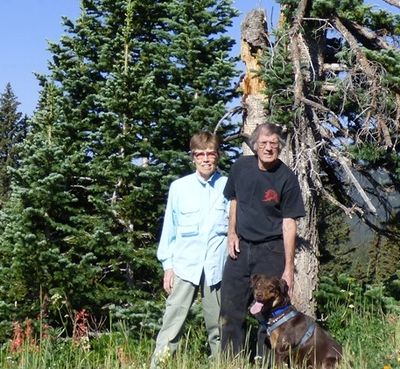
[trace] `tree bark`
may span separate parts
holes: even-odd
[[[293,140],[287,144],[288,149],[292,151],[290,156],[293,161],[291,166],[297,174],[302,192],[306,216],[299,220],[298,236],[298,245],[295,260],[295,282],[294,295],[292,299],[293,304],[301,311],[310,316],[315,316],[316,304],[314,293],[318,287],[319,253],[319,240],[317,228],[317,211],[318,197],[314,184],[320,171],[318,158],[317,139],[312,128],[312,122],[316,118],[308,102],[311,102],[306,93],[306,84],[311,80],[318,77],[322,70],[323,60],[319,51],[321,47],[317,41],[304,40],[300,30],[307,4],[307,0],[301,0],[298,5],[296,16],[290,31],[290,43],[291,57],[294,68],[294,106],[299,111],[295,118]],[[311,64],[315,61],[316,68]]]
[[[257,74],[260,69],[260,59],[264,50],[268,45],[266,18],[265,13],[263,9],[254,9],[247,14],[241,26],[241,58],[245,65],[245,75],[241,84],[242,94],[242,105],[244,113],[243,116],[243,126],[242,133],[245,137],[250,135],[259,124],[264,123],[266,118],[265,111],[266,97],[264,93],[265,87],[265,83],[259,78]],[[252,149],[247,144],[243,144],[243,155],[252,155]]]

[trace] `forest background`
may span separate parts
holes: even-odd
[[[206,10],[202,1],[158,1],[144,6],[134,1],[88,1],[82,1],[83,11],[76,20],[64,19],[65,32],[60,41],[50,42],[49,72],[38,77],[41,87],[36,110],[32,116],[22,116],[12,85],[6,86],[0,102],[1,134],[1,232],[0,245],[1,269],[0,301],[1,335],[3,339],[11,335],[11,322],[40,316],[51,326],[73,329],[73,323],[64,319],[66,315],[86,309],[96,322],[112,317],[125,320],[133,327],[156,328],[161,316],[162,296],[160,283],[162,272],[155,255],[168,187],[172,180],[192,170],[187,146],[190,135],[200,129],[212,130],[241,95],[236,85],[241,73],[232,50],[234,41],[227,31],[237,13],[228,1],[208,1]],[[388,297],[399,300],[399,199],[398,142],[395,138],[384,151],[373,150],[373,145],[364,145],[354,160],[374,179],[362,184],[370,194],[379,214],[369,218],[345,215],[342,208],[323,203],[319,210],[319,220],[321,274],[334,280],[343,273],[353,276],[366,288],[380,286]],[[330,13],[335,7],[349,18],[368,20],[368,25],[398,48],[382,62],[390,78],[383,82],[384,87],[398,94],[398,55],[399,18],[379,11],[374,15],[359,2],[337,4],[333,1],[316,1],[315,11]],[[223,121],[220,133],[226,138],[221,168],[227,173],[232,162],[241,152],[242,139],[237,133],[242,120],[236,116]],[[397,112],[395,102],[387,94],[390,113]],[[339,48],[335,52],[351,62],[353,57]],[[292,86],[292,77],[283,82]]]

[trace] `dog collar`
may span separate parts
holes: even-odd
[[[281,314],[291,307],[293,305],[289,304],[288,305],[276,309],[271,312],[271,316],[274,318]]]

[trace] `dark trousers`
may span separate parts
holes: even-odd
[[[250,304],[253,300],[250,279],[253,274],[264,274],[268,276],[272,276],[281,277],[284,270],[285,260],[283,243],[283,239],[279,239],[263,243],[256,244],[242,240],[240,242],[240,252],[236,260],[230,258],[229,255],[225,265],[221,287],[221,312],[220,316],[221,328],[221,350],[226,355],[235,355],[242,352],[245,338],[245,321],[248,309]],[[257,343],[258,350],[264,350],[265,345],[263,341]],[[260,332],[258,340],[265,340],[265,335]],[[264,351],[256,353],[263,357]]]

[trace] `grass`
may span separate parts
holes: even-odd
[[[143,334],[139,336],[125,327],[121,326],[115,331],[107,332],[89,340],[85,337],[79,341],[60,338],[47,338],[39,342],[25,340],[23,344],[16,348],[12,346],[11,341],[3,344],[0,351],[0,368],[25,369],[132,369],[144,369],[149,367],[150,359],[154,345],[154,341],[150,335]],[[326,325],[331,333],[344,345],[344,356],[339,369],[400,369],[400,316],[392,313],[385,314],[379,309],[363,307],[358,308],[341,304],[330,307],[330,314],[320,324]],[[206,345],[205,328],[197,322],[186,329],[186,336],[182,339],[179,351],[176,355],[166,357],[162,364],[160,369],[200,369],[204,368],[217,369],[257,369],[262,366],[253,362],[246,356],[240,356],[229,362],[223,362],[218,359],[213,361],[209,359]]]

